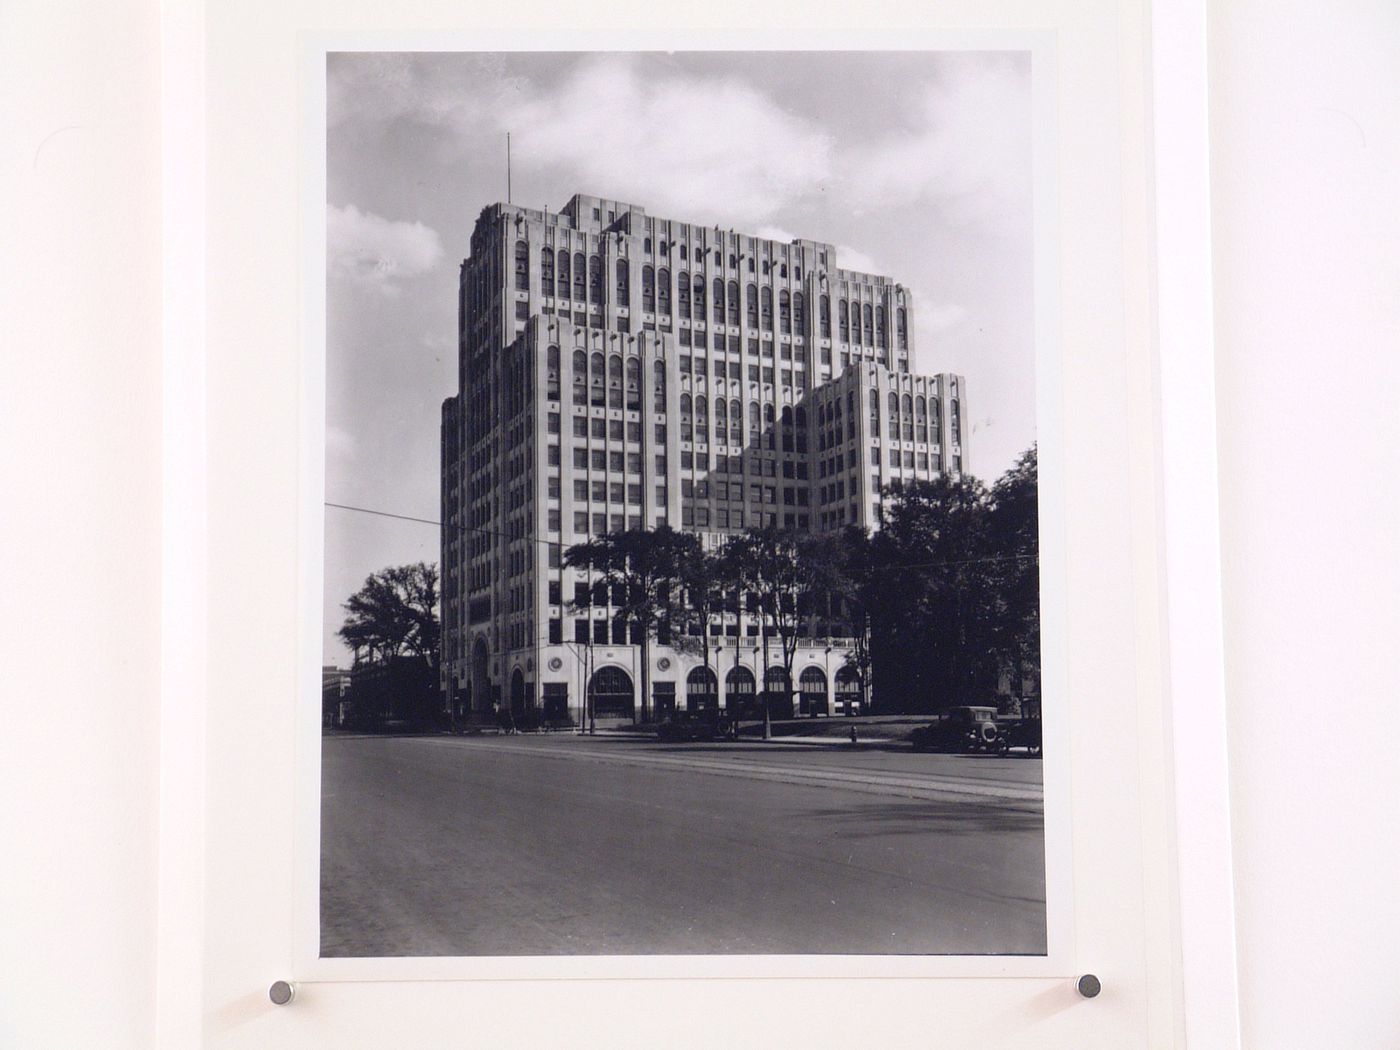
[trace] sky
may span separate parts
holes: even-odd
[[[343,53],[328,58],[326,501],[433,521],[439,512],[439,421],[441,401],[456,392],[456,276],[479,211],[507,195],[505,133],[511,133],[511,197],[516,204],[558,210],[576,191],[633,203],[651,215],[788,240],[798,236],[834,244],[841,267],[889,276],[914,291],[914,371],[965,374],[972,472],[990,482],[1035,440],[1030,61],[1029,52]],[[438,533],[434,526],[327,507],[323,659],[346,666],[349,655],[336,637],[343,602],[374,571],[394,563],[439,560]]]

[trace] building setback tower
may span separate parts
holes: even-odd
[[[815,532],[877,524],[883,487],[968,469],[967,392],[962,376],[910,374],[914,332],[910,291],[886,277],[840,270],[833,245],[801,239],[785,243],[650,216],[636,205],[577,194],[557,213],[496,202],[480,212],[460,274],[458,393],[443,403],[441,440],[443,689],[448,705],[476,720],[490,718],[500,706],[577,718],[590,685],[597,719],[630,721],[640,714],[640,642],[614,614],[606,589],[561,564],[567,547],[607,531],[664,525],[699,534],[707,549],[749,526],[769,524]],[[758,622],[730,611],[712,622],[710,668],[686,646],[652,645],[650,711],[750,709],[761,682],[786,692],[776,644],[766,669]],[[839,623],[814,619],[793,663],[795,707],[799,713],[846,713],[861,695],[854,674],[842,669],[852,641]]]

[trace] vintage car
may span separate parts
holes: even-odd
[[[679,712],[672,715],[657,725],[656,730],[657,739],[664,742],[710,741],[726,739],[732,736],[732,726],[728,718],[720,716]]]
[[[1024,749],[1025,756],[1034,757],[1042,754],[1042,724],[1040,718],[1026,718],[1002,723],[1001,734],[1006,749]]]
[[[909,737],[915,750],[1000,753],[1005,751],[1006,747],[997,718],[997,709],[992,706],[956,706],[941,712],[935,720],[914,730]]]

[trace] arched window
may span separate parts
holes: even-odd
[[[718,692],[717,677],[713,671],[703,666],[698,666],[689,672],[686,683],[687,697],[687,710],[691,712],[711,711],[717,708]]]
[[[690,291],[689,274],[685,271],[680,271],[677,275],[678,315],[682,318],[690,318]]]
[[[573,384],[573,404],[578,405],[585,405],[587,401],[587,355],[581,350],[575,350],[572,356]]]
[[[605,361],[602,353],[594,352],[590,360],[590,402],[593,407],[605,407]]]
[[[726,401],[722,398],[715,398],[715,438],[722,442],[726,438],[728,426],[728,413]]]
[[[902,428],[903,440],[908,441],[914,440],[914,429],[912,399],[910,394],[906,393],[901,398]]]
[[[961,431],[960,408],[959,400],[955,398],[950,401],[950,435],[951,443],[956,446],[961,445]]]
[[[756,682],[753,674],[746,666],[733,667],[727,674],[725,680],[726,708],[734,718],[750,714],[756,691]]]
[[[730,443],[739,445],[742,441],[742,403],[737,399],[732,399],[729,406],[730,426]]]
[[[772,291],[770,287],[764,286],[761,291],[761,309],[762,327],[770,332],[773,327],[773,312]]]
[[[915,401],[915,417],[917,428],[917,440],[927,443],[929,441],[926,398],[921,395]]]
[[[885,311],[883,305],[877,305],[875,312],[875,323],[876,345],[882,348],[887,348],[885,325]]]
[[[725,319],[725,302],[724,298],[725,286],[722,278],[716,277],[712,283],[712,301],[713,321],[723,323]]]
[[[894,439],[898,438],[899,432],[898,426],[899,404],[899,400],[898,396],[895,392],[891,391],[888,396],[888,408],[890,428],[890,437]]]
[[[641,411],[641,363],[638,357],[628,357],[626,364],[626,408],[631,411]]]
[[[566,249],[560,249],[557,256],[557,295],[563,298],[568,298],[570,293],[570,255]]]
[[[654,411],[659,413],[666,412],[666,382],[664,372],[658,369],[655,374],[654,383]]]
[[[643,300],[642,307],[645,312],[655,312],[655,269],[648,264],[643,266],[642,275],[642,296]]]
[[[791,334],[791,306],[789,294],[787,290],[781,290],[779,298],[780,331],[784,334]]]
[[[560,398],[560,373],[561,359],[559,346],[550,345],[547,350],[547,400],[558,401]]]
[[[694,278],[694,308],[696,320],[705,320],[705,306],[706,290],[705,281],[702,274],[697,273]]]
[[[616,262],[616,289],[618,305],[626,305],[630,297],[630,278],[629,265],[626,259],[619,258]]]
[[[803,670],[799,678],[800,713],[807,715],[826,714],[828,709],[827,700],[827,680],[822,668],[810,666]]]
[[[775,448],[776,442],[776,437],[774,425],[775,419],[774,406],[770,403],[764,405],[763,409],[764,417],[764,428],[766,432],[767,442],[767,447],[771,449]]]
[[[573,299],[582,303],[585,299],[586,264],[584,255],[580,252],[573,255]]]
[[[728,309],[728,323],[735,326],[740,325],[740,310],[739,287],[738,282],[730,280],[727,287]]]
[[[756,284],[748,283],[746,291],[747,313],[747,323],[750,328],[756,329],[758,325],[758,293]]]
[[[609,390],[608,399],[609,407],[619,409],[623,408],[623,362],[620,355],[615,354],[610,357],[608,366],[609,378],[608,386]]]
[[[875,388],[871,388],[870,393],[870,429],[873,436],[879,436],[881,431],[879,405],[880,404],[878,392]]]
[[[517,240],[515,247],[515,286],[517,290],[529,291],[529,278],[528,274],[529,260],[529,251],[527,242],[523,240]]]
[[[663,267],[658,270],[657,278],[659,307],[660,314],[671,314],[671,275],[668,268]]]
[[[692,424],[692,398],[690,394],[683,392],[680,396],[680,410],[682,433],[685,438],[689,440],[689,431]]]
[[[845,342],[849,342],[849,304],[847,300],[843,299],[838,302],[839,326],[839,336],[841,341]]]
[[[749,407],[749,426],[750,430],[749,441],[755,440],[761,429],[760,405],[755,401],[751,401]]]
[[[780,417],[781,427],[782,447],[784,451],[790,452],[794,451],[793,414],[791,406],[784,406]]]
[[[941,428],[941,403],[936,396],[931,398],[929,402],[930,418],[931,440],[936,443],[941,443],[942,439]]]
[[[800,291],[794,292],[793,301],[794,325],[798,334],[804,334],[805,324],[805,301],[804,294]]]
[[[708,427],[708,401],[704,395],[697,395],[694,400],[695,415],[698,427]]]
[[[907,315],[904,307],[898,307],[896,314],[897,340],[899,349],[907,349]]]
[[[603,271],[601,258],[595,254],[590,256],[589,263],[589,301],[595,304],[602,302],[603,294]]]
[[[548,297],[553,297],[555,293],[554,281],[555,277],[554,268],[554,254],[552,249],[546,246],[542,249],[540,263],[542,294]]]
[[[873,345],[873,312],[871,304],[867,303],[863,305],[864,335],[864,344],[868,346]]]

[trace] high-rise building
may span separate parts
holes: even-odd
[[[968,469],[967,392],[962,376],[910,374],[914,334],[910,291],[887,277],[840,269],[834,245],[802,239],[787,243],[651,216],[636,205],[577,194],[557,213],[497,202],[480,212],[459,276],[459,391],[442,405],[442,690],[458,711],[482,719],[503,705],[577,718],[591,682],[596,718],[631,720],[641,712],[639,638],[614,616],[608,595],[561,561],[568,546],[609,531],[664,525],[698,534],[707,548],[755,524],[814,531],[876,525],[884,487]],[[786,692],[778,645],[771,645],[766,668],[759,623],[732,611],[712,623],[710,669],[687,646],[651,645],[651,711],[750,707],[760,685]],[[842,670],[852,642],[838,623],[814,620],[793,664],[795,709],[803,714],[852,712],[860,694],[854,673]]]

